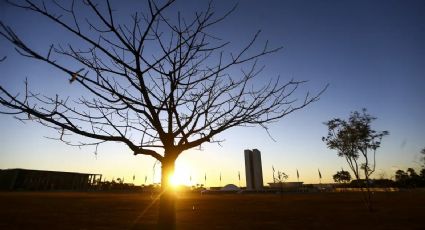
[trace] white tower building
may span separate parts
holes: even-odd
[[[247,189],[250,190],[259,190],[263,189],[263,178],[262,171],[261,154],[259,150],[255,149],[251,150],[244,150],[245,162],[246,181]]]

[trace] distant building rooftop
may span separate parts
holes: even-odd
[[[87,173],[67,172],[43,170],[26,169],[17,168],[13,169],[6,169],[0,170],[0,189],[7,190],[84,190],[90,188],[101,180],[102,175],[100,174]]]

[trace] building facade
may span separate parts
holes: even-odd
[[[245,162],[246,181],[247,189],[250,190],[259,190],[263,189],[263,181],[262,168],[261,157],[261,153],[258,149],[254,149],[252,150],[244,150]]]
[[[0,170],[0,189],[5,190],[84,190],[89,189],[98,184],[101,180],[102,174],[93,174],[69,172],[23,169],[7,169],[5,170]]]

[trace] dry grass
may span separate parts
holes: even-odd
[[[367,212],[359,193],[326,193],[304,194],[264,195],[213,195],[181,194],[177,204],[177,229],[425,229],[423,218],[425,211],[425,193],[420,191],[410,192],[378,193],[374,196],[376,210],[371,213]],[[145,212],[143,216],[139,215],[152,203],[151,195],[131,193],[71,193],[47,192],[43,193],[29,192],[16,192],[14,193],[0,193],[0,229],[152,229],[155,225],[158,207],[156,203]]]

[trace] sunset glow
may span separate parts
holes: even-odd
[[[311,1],[307,3],[295,1],[271,1],[263,5],[256,1],[242,1],[230,17],[209,32],[224,41],[229,41],[229,52],[238,50],[248,43],[257,30],[261,29],[258,44],[270,40],[270,47],[284,47],[283,51],[264,58],[258,65],[266,67],[254,85],[261,86],[277,75],[283,83],[291,79],[308,81],[308,85],[300,91],[300,101],[305,92],[315,93],[327,84],[331,85],[318,102],[269,125],[267,131],[259,127],[235,127],[218,135],[215,140],[224,140],[219,143],[205,143],[200,147],[187,150],[177,159],[175,176],[170,180],[176,185],[189,185],[203,184],[209,187],[231,184],[245,186],[244,149],[258,148],[262,154],[262,167],[265,184],[273,181],[272,167],[289,175],[288,181],[298,181],[309,183],[331,183],[333,174],[342,168],[347,169],[346,162],[326,147],[321,138],[328,132],[324,122],[337,117],[344,118],[352,111],[367,108],[370,113],[378,118],[373,128],[377,130],[387,130],[391,133],[383,142],[376,155],[377,165],[375,176],[391,179],[397,170],[411,167],[419,170],[420,151],[423,147],[425,106],[420,106],[425,100],[424,79],[425,65],[424,46],[425,32],[422,25],[424,4],[420,1],[393,1],[383,4],[379,1],[353,1],[342,4],[337,1]],[[150,156],[134,155],[131,149],[115,142],[79,147],[67,145],[60,141],[45,138],[60,138],[61,132],[38,125],[33,121],[21,123],[9,115],[0,115],[0,169],[21,168],[103,174],[102,180],[110,181],[120,177],[127,183],[139,185],[157,184],[161,182],[161,165]],[[53,97],[69,98],[69,102],[91,95],[75,83],[69,84],[70,75],[20,55],[7,39],[0,39],[0,59],[8,57],[1,62],[0,86],[8,90],[14,95],[23,95],[25,88],[24,82],[27,77],[30,91]],[[84,47],[82,41],[69,39],[74,35],[61,32],[47,20],[42,20],[31,13],[3,3],[0,7],[2,21],[15,30],[17,34],[43,54],[47,54],[51,44],[70,43],[78,48]],[[166,17],[177,18],[177,13],[190,18],[195,12],[206,9],[209,1],[177,1]],[[148,9],[141,0],[138,4],[114,3],[112,7],[122,23],[131,25],[131,15],[138,10]],[[216,1],[216,15],[223,15],[239,1]],[[78,143],[88,140],[66,132],[64,138]],[[148,46],[144,52],[148,55],[155,54],[155,47]],[[77,72],[81,67],[71,62],[65,64]],[[92,16],[81,15],[81,19],[95,20]],[[239,70],[228,74],[238,77]],[[141,138],[133,133],[132,139]],[[320,180],[318,168],[323,176]],[[81,14],[86,11],[78,9]]]
[[[128,0],[0,0],[0,229],[204,229],[309,229],[314,228],[339,229],[422,229],[425,210],[425,43],[425,0],[394,1],[343,0],[316,1],[270,0]]]

